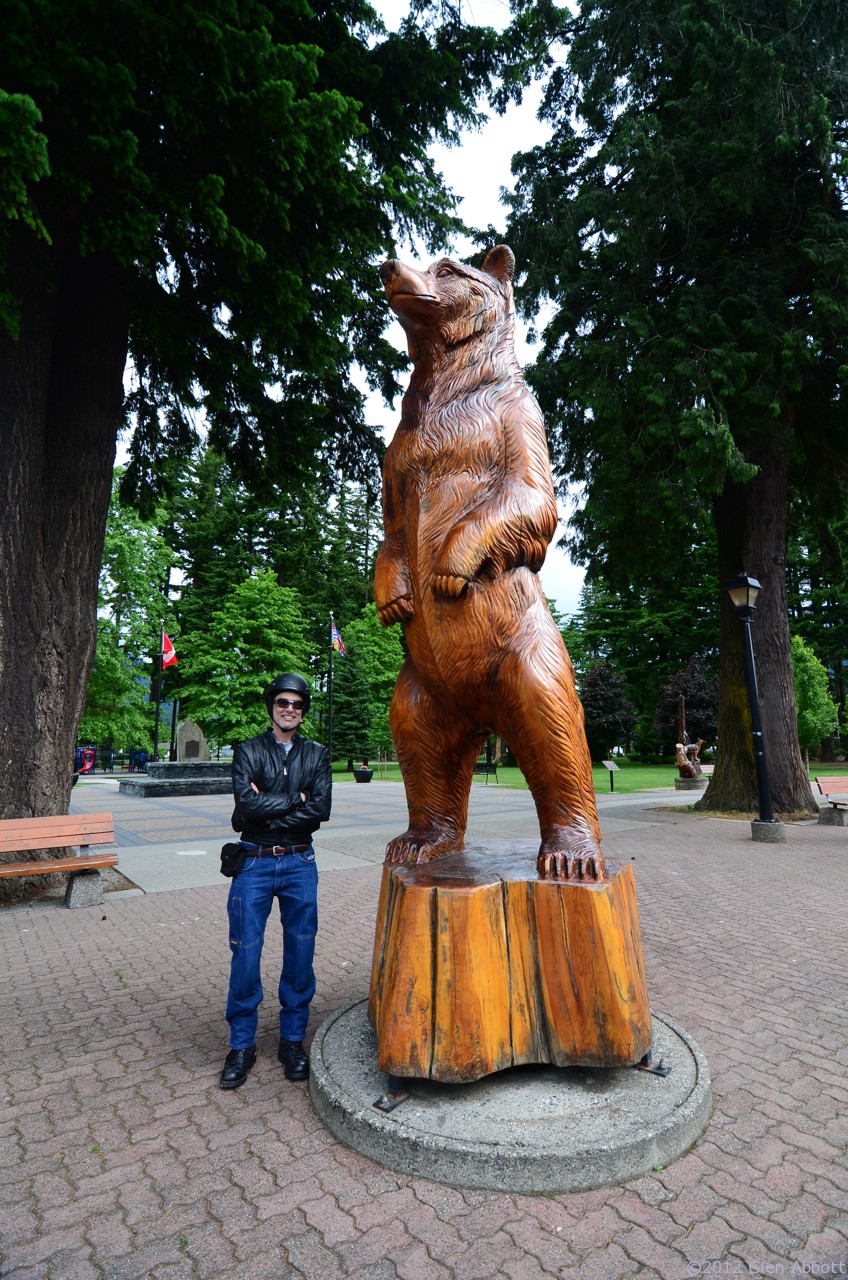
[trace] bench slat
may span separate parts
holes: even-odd
[[[118,853],[111,851],[64,858],[39,861],[0,863],[0,878],[5,878],[30,874],[45,874],[55,872],[75,871],[116,865],[118,861]]]
[[[99,830],[113,827],[113,814],[106,812],[58,815],[42,817],[8,819],[0,821],[0,831],[6,831],[14,828],[25,833],[36,832],[43,830]]]
[[[820,777],[816,776],[815,781],[826,802],[836,809],[848,808],[848,777],[844,776]]]
[[[0,821],[0,853],[33,850],[45,848],[109,844],[114,843],[114,826],[111,812],[80,815],[63,815],[47,818],[13,819]]]

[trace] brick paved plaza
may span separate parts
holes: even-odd
[[[753,844],[749,824],[646,809],[640,796],[602,802],[607,859],[634,863],[651,1004],[693,1035],[711,1064],[715,1113],[698,1145],[672,1165],[627,1184],[586,1193],[541,1197],[462,1190],[386,1171],[339,1145],[317,1120],[305,1086],[286,1083],[276,1059],[276,1000],[261,1008],[258,1062],[243,1089],[223,1093],[217,1083],[228,1041],[223,1016],[228,966],[225,881],[160,889],[107,894],[104,907],[68,911],[57,902],[0,910],[2,1040],[0,1270],[3,1280],[190,1280],[337,1280],[455,1280],[651,1277],[673,1280],[692,1275],[848,1275],[848,981],[848,830],[807,823],[792,826],[783,845]],[[403,797],[400,786],[338,784],[333,819],[316,843],[322,865],[316,999],[311,1026],[367,990],[381,847],[398,826]],[[228,797],[131,801],[106,782],[75,788],[72,810],[113,810],[122,867],[169,856],[182,868],[205,865],[228,834]],[[472,834],[532,835],[534,822],[526,793],[474,783]],[[275,993],[279,946],[272,922],[266,948],[266,992]]]

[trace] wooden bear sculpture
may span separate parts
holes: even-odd
[[[386,454],[383,487],[385,541],[376,565],[374,595],[382,624],[404,622],[409,655],[398,678],[391,709],[391,727],[405,783],[409,810],[409,829],[388,844],[388,863],[422,863],[462,850],[474,764],[489,732],[498,732],[509,744],[533,794],[542,833],[537,868],[540,877],[597,882],[605,878],[590,762],[572,664],[546,604],[537,573],[557,526],[556,504],[541,412],[525,382],[514,351],[513,254],[505,245],[491,249],[480,270],[444,257],[421,272],[392,259],[380,267],[386,295],[406,332],[414,369],[403,401],[401,422]]]

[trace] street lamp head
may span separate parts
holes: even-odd
[[[759,581],[743,572],[734,579],[724,584],[723,589],[728,591],[735,609],[741,617],[751,616],[756,606],[756,601],[762,586]]]

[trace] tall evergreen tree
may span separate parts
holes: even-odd
[[[838,727],[838,710],[829,690],[827,671],[810,646],[799,636],[792,636],[791,647],[796,694],[797,716],[797,726],[799,743],[807,758],[810,751],[818,752],[822,741],[835,733]]]
[[[700,546],[672,545],[661,555],[646,558],[626,583],[620,573],[608,572],[604,562],[592,568],[581,592],[579,609],[569,623],[569,634],[582,674],[594,660],[607,660],[625,679],[644,731],[650,729],[664,684],[695,655],[715,669],[718,613],[714,574],[710,561],[715,551],[714,542],[708,537]]]
[[[679,699],[683,698],[685,727],[688,741],[693,742],[700,737],[709,748],[715,745],[717,728],[718,694],[717,681],[696,658],[692,658],[684,669],[676,673],[662,688],[660,702],[654,721],[654,727],[662,739],[664,748],[670,752],[679,739]]]
[[[272,505],[255,497],[221,454],[209,447],[198,450],[182,474],[181,482],[170,503],[172,534],[177,550],[182,579],[176,607],[181,630],[192,631],[200,628],[235,585],[255,571],[268,567],[268,530],[275,518]]]
[[[177,557],[161,528],[167,523],[164,509],[160,505],[153,520],[142,520],[134,509],[122,501],[119,488],[124,468],[118,467],[114,472],[99,582],[96,654],[87,688],[78,739],[100,743],[111,740],[121,747],[135,746],[152,749],[153,718],[145,704],[157,673],[160,628],[164,619],[172,636],[178,634],[173,626],[169,589],[170,579]]]
[[[848,743],[848,486],[845,487],[842,512],[831,518],[814,507],[804,510],[797,501],[793,506],[788,561],[788,597],[791,629],[819,655],[828,673],[833,698],[837,703],[843,736],[841,744],[836,733],[827,748],[830,753]]]
[[[586,736],[593,762],[607,758],[614,747],[627,747],[637,719],[634,707],[627,695],[625,679],[606,662],[598,662],[589,669],[580,683],[579,692],[585,715]]]
[[[389,725],[389,710],[397,678],[405,657],[402,636],[402,627],[398,624],[384,628],[379,622],[375,605],[371,603],[345,628],[345,641],[348,654],[356,659],[363,672],[367,686],[368,706],[368,749],[371,754],[386,753],[393,748]]]
[[[253,494],[224,457],[209,447],[195,455],[185,473],[180,490],[169,503],[183,577],[177,609],[182,629],[195,630],[239,579],[261,569],[272,569],[279,583],[299,591],[306,617],[307,638],[317,654],[325,653],[329,612],[334,612],[343,624],[357,615],[370,595],[374,559],[382,533],[382,519],[372,486],[341,481],[330,490],[318,476],[307,478],[296,492],[288,493],[278,483],[265,486],[262,495]]]
[[[395,234],[438,242],[455,219],[427,147],[475,118],[474,100],[495,67],[495,33],[462,24],[458,9],[424,0],[393,35],[364,0],[214,0],[127,4],[124,0],[5,0],[0,47],[0,391],[0,756],[11,763],[0,778],[0,816],[65,812],[70,791],[72,750],[95,646],[96,590],[117,434],[127,410],[135,427],[124,491],[149,509],[174,455],[186,455],[196,440],[196,411],[203,409],[211,443],[257,484],[268,476],[294,491],[315,466],[355,478],[372,474],[380,447],[349,371],[357,361],[373,386],[390,391],[404,359],[385,340],[374,263],[392,251]],[[129,354],[134,383],[126,405],[123,378]]]
[[[367,758],[370,753],[370,730],[371,722],[370,689],[364,664],[355,650],[348,650],[347,655],[338,659],[334,664],[333,695],[333,754],[336,759],[346,759],[348,771]]]
[[[533,39],[551,70],[541,111],[554,129],[549,143],[516,159],[517,186],[508,234],[527,273],[521,304],[530,312],[549,299],[554,306],[532,380],[550,422],[564,424],[553,450],[560,471],[587,493],[575,536],[583,557],[600,556],[623,573],[679,533],[682,518],[713,521],[717,538],[716,587],[745,569],[763,582],[755,629],[772,794],[778,811],[813,811],[815,806],[797,746],[785,589],[787,488],[791,474],[820,505],[832,502],[836,475],[848,460],[848,408],[844,372],[848,359],[848,10],[834,0],[743,0],[732,8],[714,0],[585,0],[576,12],[543,3],[520,6],[520,35]],[[719,755],[704,807],[749,810],[755,803],[756,787],[745,683],[741,626],[721,595]],[[551,44],[568,42],[567,59],[554,61]]]
[[[285,671],[308,672],[311,656],[305,636],[305,620],[298,592],[278,585],[272,572],[264,570],[234,585],[201,628],[182,637],[180,698],[184,708],[217,743],[236,744],[268,727],[268,718],[262,697],[272,676]]]
[[[111,620],[119,638],[135,662],[157,657],[160,625],[166,619],[172,631],[170,591],[171,577],[177,562],[177,555],[169,540],[167,513],[162,506],[152,512],[152,519],[142,520],[134,509],[122,500],[120,490],[124,469],[118,466],[114,472],[111,499],[107,519],[98,591],[98,611]]]
[[[84,709],[78,732],[78,742],[98,745],[109,742],[121,750],[134,747],[151,752],[154,722],[148,696],[150,683],[144,677],[144,670],[131,657],[115,624],[107,618],[98,618],[96,655],[88,685]]]

